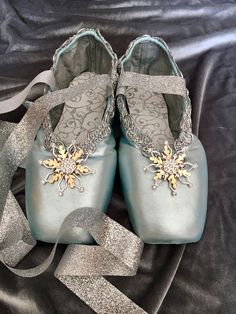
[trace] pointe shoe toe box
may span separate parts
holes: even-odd
[[[76,209],[84,207],[92,207],[97,208],[105,212],[106,211],[111,197],[116,167],[116,152],[114,148],[115,141],[112,135],[103,142],[98,145],[95,153],[89,157],[85,165],[95,170],[94,174],[88,175],[81,177],[84,191],[80,192],[77,188],[70,189],[69,187],[65,190],[63,196],[59,196],[57,183],[43,185],[41,181],[47,174],[49,169],[41,166],[39,161],[51,158],[51,153],[42,148],[40,141],[35,141],[27,160],[26,175],[26,205],[27,215],[31,231],[36,239],[46,242],[55,242],[61,225],[66,216]],[[78,243],[89,244],[94,242],[89,233],[81,228],[74,230],[69,230],[60,238],[60,243]]]
[[[145,243],[159,244],[172,243],[177,244],[181,243],[196,242],[201,238],[205,222],[207,206],[207,196],[208,180],[206,156],[203,146],[195,136],[186,154],[186,160],[194,164],[197,164],[197,168],[193,169],[190,177],[191,187],[185,185],[180,182],[177,183],[177,194],[173,196],[166,180],[157,188],[153,190],[153,173],[145,172],[144,168],[150,163],[148,159],[141,154],[140,150],[136,148],[132,145],[123,137],[120,144],[119,157],[119,163],[121,178],[125,199],[129,212],[130,219],[137,234]]]

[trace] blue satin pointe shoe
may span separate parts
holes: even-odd
[[[117,90],[117,101],[122,125],[123,135],[120,140],[119,155],[119,167],[123,191],[131,222],[136,233],[145,243],[156,244],[178,244],[198,241],[201,237],[205,224],[207,205],[208,183],[207,161],[204,149],[198,138],[192,134],[191,121],[191,105],[184,79],[173,58],[165,42],[159,38],[155,38],[145,34],[131,43],[126,53],[120,60],[119,65],[120,77]]]
[[[49,242],[55,242],[62,222],[70,212],[81,207],[94,207],[106,211],[111,197],[117,161],[114,138],[111,129],[111,121],[114,114],[114,92],[113,87],[117,74],[117,58],[110,46],[98,31],[90,29],[82,29],[74,36],[65,42],[56,52],[54,56],[52,69],[54,73],[56,84],[55,90],[60,90],[68,87],[77,88],[81,91],[78,96],[51,110],[50,114],[39,130],[26,162],[26,208],[28,220],[33,236],[38,240]],[[91,236],[82,229],[78,229],[75,233],[69,232],[60,239],[60,243],[81,243],[88,244],[93,242]]]

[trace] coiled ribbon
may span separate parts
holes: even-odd
[[[50,110],[56,106],[77,96],[80,92],[77,88],[68,88],[47,94],[37,99],[17,125],[0,121],[0,130],[1,134],[0,145],[0,187],[1,191],[0,200],[0,260],[11,272],[24,277],[33,277],[39,275],[47,269],[53,260],[58,242],[63,235],[68,229],[83,228],[90,233],[98,245],[84,245],[72,244],[68,246],[54,274],[57,278],[79,297],[97,313],[133,313],[142,314],[147,313],[127,297],[102,276],[108,275],[117,276],[132,276],[136,274],[144,243],[132,233],[95,208],[80,208],[69,214],[61,225],[56,242],[48,258],[41,264],[33,268],[25,270],[14,268],[23,257],[37,244],[32,236],[26,219],[18,203],[10,190],[10,186],[14,173],[24,160],[36,135],[38,129]],[[0,102],[0,114],[14,110],[23,103],[33,85],[40,82],[46,83],[53,90],[55,83],[52,71],[45,71],[40,74],[19,94],[8,100]]]

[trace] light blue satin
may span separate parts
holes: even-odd
[[[208,180],[207,165],[205,152],[203,147],[199,140],[194,135],[194,139],[187,152],[187,161],[198,164],[197,168],[192,170],[190,180],[193,187],[189,187],[178,181],[177,196],[172,196],[167,182],[165,182],[155,190],[152,189],[153,181],[153,174],[142,169],[149,164],[149,159],[144,157],[141,152],[123,137],[120,142],[119,155],[119,161],[120,173],[125,201],[129,210],[129,216],[136,233],[145,243],[156,244],[165,244],[169,243],[176,244],[192,242],[198,241],[201,237],[204,228],[207,208]]]
[[[82,193],[75,189],[68,188],[62,197],[58,195],[58,190],[57,183],[43,185],[40,181],[45,177],[49,170],[39,164],[39,161],[51,158],[51,153],[43,148],[43,132],[40,130],[37,137],[27,158],[26,167],[26,210],[30,228],[35,239],[47,242],[55,242],[60,226],[66,216],[74,210],[81,207],[94,207],[106,212],[111,196],[112,192],[117,160],[115,145],[115,141],[112,135],[106,138],[103,142],[98,145],[95,153],[89,157],[86,163],[87,166],[96,170],[95,174],[82,177],[82,183],[85,189]],[[87,232],[82,229],[75,230],[67,233],[61,238],[60,243],[81,243],[88,244],[93,242],[92,238]]]

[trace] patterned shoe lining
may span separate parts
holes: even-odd
[[[93,128],[97,127],[101,121],[104,113],[105,107],[106,90],[106,86],[102,87],[97,87],[89,89],[84,93],[76,97],[73,101],[69,101],[65,103],[61,117],[57,125],[54,130],[54,134],[64,143],[68,146],[75,138],[77,143],[81,143],[86,139],[88,132]],[[78,76],[70,83],[71,88],[72,87],[79,86],[97,75],[95,73],[85,72]]]
[[[174,142],[174,139],[178,130],[180,112],[182,111],[178,103],[178,96],[159,94],[143,88],[136,89],[129,87],[126,92],[127,99],[130,113],[135,121],[136,126],[142,130],[142,132],[148,135],[152,138],[153,142],[158,148],[162,149],[164,142],[168,141],[171,146]],[[147,40],[131,45],[123,62],[124,71],[150,75],[174,75],[172,65],[166,52],[157,44],[149,40]]]
[[[135,123],[138,128],[142,129],[143,133],[144,133],[152,138],[154,144],[161,149],[163,147],[163,143],[167,140],[170,144],[174,144],[174,139],[171,131],[169,127],[168,112],[167,105],[164,98],[162,94],[158,94],[144,89],[137,89],[132,87],[128,87],[126,91],[126,95],[129,107],[129,110]]]

